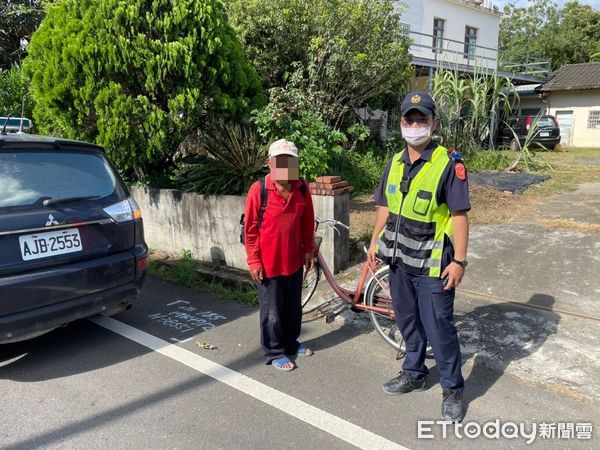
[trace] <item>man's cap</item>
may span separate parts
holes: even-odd
[[[401,115],[405,116],[410,110],[415,109],[421,112],[426,115],[431,115],[435,117],[436,113],[436,106],[434,101],[428,92],[412,92],[407,94],[403,101],[401,105]]]
[[[285,139],[281,139],[272,143],[269,148],[268,156],[273,157],[281,155],[289,155],[294,157],[298,157],[298,152],[297,148],[294,143]]]

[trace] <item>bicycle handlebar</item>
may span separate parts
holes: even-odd
[[[340,226],[348,230],[351,228],[347,225],[334,219],[330,219],[322,218],[318,216],[315,217],[315,221],[319,224],[327,224],[335,228],[336,226]]]

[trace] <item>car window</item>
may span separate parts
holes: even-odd
[[[53,151],[27,151],[0,151],[0,208],[27,206],[32,205],[46,198],[91,197],[106,197],[112,195],[117,188],[117,180],[105,158],[101,154]]]
[[[541,117],[538,122],[538,126],[543,127],[554,127],[554,123],[551,117]]]

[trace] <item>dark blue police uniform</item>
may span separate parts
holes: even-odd
[[[397,323],[405,341],[407,353],[403,365],[403,371],[415,379],[421,379],[429,373],[425,363],[427,341],[431,344],[438,369],[440,373],[440,383],[443,389],[463,390],[464,382],[461,371],[461,356],[458,338],[453,316],[455,289],[444,291],[444,280],[425,276],[416,272],[411,273],[411,267],[392,265],[390,269],[390,285]],[[451,212],[467,211],[471,208],[468,192],[468,181],[457,176],[455,170],[455,161],[446,168],[436,194],[438,204],[445,203]],[[430,160],[438,144],[431,140],[419,159],[411,164],[407,150],[403,155],[403,161],[407,168],[409,178],[413,179],[423,166],[424,162]],[[385,192],[392,159],[390,159],[374,196],[375,204],[388,207]],[[441,271],[452,261],[454,252],[452,242],[446,237],[443,251]]]

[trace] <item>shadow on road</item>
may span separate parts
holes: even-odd
[[[485,395],[503,374],[511,363],[528,357],[539,350],[550,336],[557,333],[560,316],[554,312],[537,310],[513,304],[492,304],[478,307],[470,312],[457,316],[457,323],[463,355],[463,361],[473,358],[473,368],[465,384],[465,398],[469,403]],[[552,308],[555,302],[554,297],[543,294],[534,294],[525,305]]]
[[[137,345],[120,345],[120,341],[115,341],[115,335],[111,332],[95,325],[86,320],[80,320],[31,340],[10,344],[0,345],[0,378],[24,383],[42,381],[66,377],[107,367],[127,361],[150,352],[147,348]],[[150,277],[144,287],[140,299],[129,312],[116,315],[115,319],[147,332],[168,342],[177,343],[176,339],[196,338],[203,332],[203,328],[198,327],[185,334],[174,328],[164,325],[166,319],[176,318],[180,323],[184,323],[178,306],[191,307],[201,312],[206,311],[220,313],[224,319],[211,322],[210,326],[221,326],[253,313],[255,309],[230,300],[221,299],[209,294]],[[182,301],[182,304],[172,305],[176,300]],[[150,317],[156,317],[163,322],[158,322]],[[176,316],[167,316],[174,312]]]

